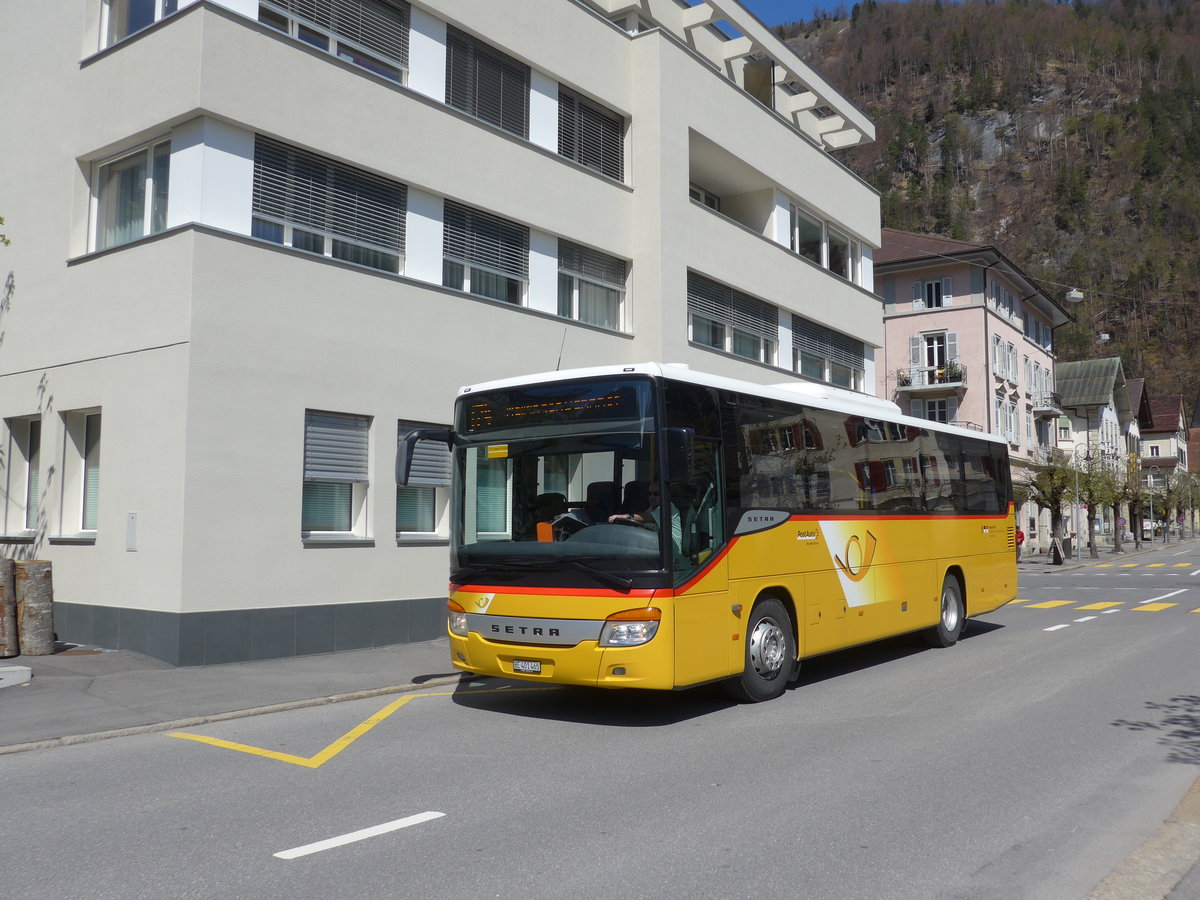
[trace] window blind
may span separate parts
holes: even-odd
[[[529,108],[530,70],[528,66],[452,26],[448,26],[446,50],[446,101],[448,105],[523,138],[529,138]]]
[[[444,258],[491,270],[521,280],[527,280],[529,260],[529,231],[526,227],[494,215],[447,200],[444,204]]]
[[[827,327],[795,315],[792,318],[793,348],[819,355],[828,359],[832,362],[858,370],[863,370],[865,365],[865,345],[861,342],[834,331]]]
[[[252,208],[254,214],[302,228],[332,235],[383,249],[399,255],[404,251],[407,186],[261,136],[256,136]]]
[[[559,154],[619,181],[623,178],[623,144],[624,118],[608,109],[585,99],[564,87],[559,88]]]
[[[365,416],[315,411],[305,411],[305,441],[304,480],[310,482],[345,483],[368,483],[368,454],[369,418]]]
[[[270,0],[266,5],[279,7],[295,18],[306,22],[390,59],[404,68],[408,65],[410,18],[410,6],[398,0],[294,0]]]
[[[84,457],[84,491],[81,526],[82,530],[93,530],[97,529],[98,513],[98,499],[100,479],[100,456],[101,414],[87,415],[85,420]]]
[[[627,268],[624,260],[574,243],[560,238],[558,244],[558,262],[560,270],[621,288],[625,285]]]
[[[772,342],[778,341],[778,317],[776,309],[772,305],[700,275],[689,272],[687,289],[689,311]]]

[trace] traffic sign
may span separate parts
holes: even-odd
[[[1117,519],[1117,524],[1122,527],[1127,526],[1127,521],[1125,517],[1121,517]]]

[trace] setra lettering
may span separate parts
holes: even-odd
[[[560,629],[552,627],[550,628],[545,628],[537,626],[505,625],[494,624],[490,626],[493,634],[501,634],[531,636],[544,636],[555,637],[560,636]]]

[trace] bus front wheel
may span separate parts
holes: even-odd
[[[728,682],[729,691],[737,700],[755,702],[772,699],[783,693],[795,666],[796,654],[795,632],[791,618],[784,604],[776,597],[763,597],[754,607],[747,624],[744,652],[744,666],[742,674]]]
[[[944,580],[940,597],[938,624],[924,633],[926,641],[931,647],[948,647],[954,645],[961,635],[965,622],[965,610],[961,587],[956,577],[948,573]]]

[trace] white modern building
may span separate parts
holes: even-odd
[[[396,430],[406,423],[448,424],[455,389],[465,383],[564,367],[657,359],[763,383],[812,378],[863,391],[873,384],[883,325],[872,282],[872,252],[880,242],[878,195],[831,153],[873,139],[873,125],[735,1],[591,0],[63,0],[0,6],[0,64],[9,114],[0,135],[0,205],[12,246],[0,249],[0,428],[5,554],[53,561],[58,636],[190,665],[293,655],[428,639],[444,633],[446,491],[395,485]]]

